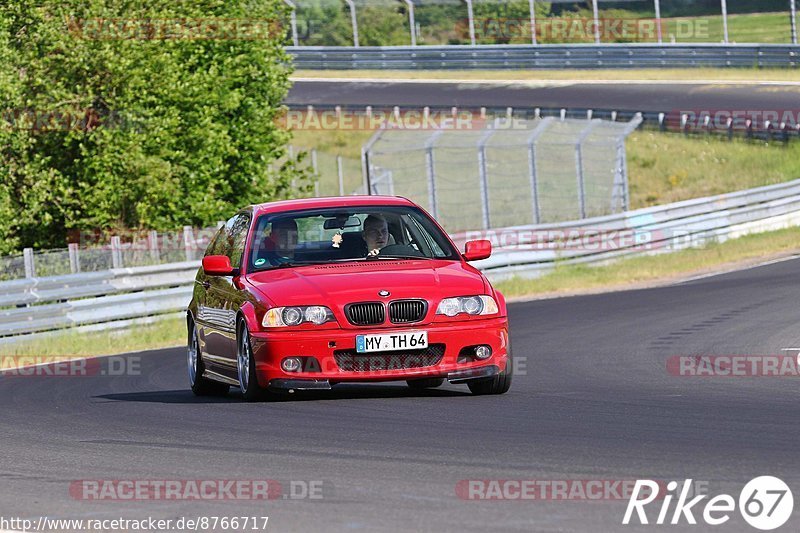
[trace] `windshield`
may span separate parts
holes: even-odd
[[[250,249],[249,270],[264,270],[296,265],[361,260],[385,260],[409,258],[420,259],[458,259],[459,255],[445,235],[422,211],[415,207],[382,206],[331,208],[262,215],[258,220],[253,235]]]

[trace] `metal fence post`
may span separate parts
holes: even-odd
[[[342,156],[338,155],[336,157],[339,192],[339,196],[344,196],[344,186],[343,169],[343,165]]]
[[[297,28],[296,9],[296,5],[290,0],[284,0],[287,5],[291,8],[290,19],[291,30],[293,46],[297,47],[299,45]]]
[[[414,5],[412,0],[405,0],[408,10],[409,23],[410,27],[411,46],[417,46],[416,35],[416,25],[415,20]]]
[[[365,195],[371,195],[371,182],[369,164],[367,154],[367,149],[362,146],[361,155],[362,173],[364,192]]]
[[[442,130],[438,130],[432,135],[428,139],[425,144],[425,161],[428,186],[428,197],[430,210],[434,218],[438,218],[439,213],[435,169],[435,164],[433,148],[436,141],[443,132]]]
[[[375,132],[369,140],[366,145],[363,146],[361,151],[362,177],[364,181],[365,195],[372,195],[371,185],[372,186],[371,182],[370,153],[373,145],[380,139],[383,134],[385,125],[381,125],[380,129]]]
[[[356,9],[355,4],[353,0],[345,0],[345,1],[349,7],[351,15],[351,21],[354,47],[359,47],[359,39],[357,22]]]
[[[150,251],[151,259],[156,263],[160,263],[160,256],[159,241],[158,232],[154,230],[148,232],[148,242]]]
[[[23,248],[23,255],[25,275],[26,278],[32,278],[36,277],[36,272],[34,258],[34,252],[32,248]]]
[[[659,44],[663,43],[663,37],[662,24],[660,4],[660,0],[654,0],[655,16],[657,26],[656,31],[657,29],[657,40]]]
[[[184,226],[183,231],[185,255],[186,261],[190,261],[194,260],[194,241],[193,228],[190,226]]]
[[[533,223],[537,224],[541,222],[540,203],[538,177],[536,162],[536,157],[535,144],[537,140],[546,129],[555,121],[554,117],[547,117],[541,121],[531,133],[528,139],[528,153],[529,175],[532,199]]]
[[[70,266],[70,273],[80,273],[79,249],[78,243],[68,243],[68,250]]]
[[[482,209],[483,229],[488,229],[491,227],[489,194],[488,179],[487,163],[485,146],[494,131],[490,129],[483,134],[478,143],[479,182],[482,204]]]
[[[798,44],[798,39],[796,19],[797,14],[796,7],[796,0],[790,0],[791,31],[792,43],[796,45]]]
[[[112,236],[110,241],[111,245],[112,268],[123,268],[123,263],[121,249],[121,241],[119,236]]]
[[[598,0],[592,0],[593,15],[594,25],[594,33],[595,43],[600,45],[601,41],[599,23]]]
[[[533,45],[537,45],[536,17],[535,12],[535,0],[529,0],[530,22],[531,37],[531,41]]]
[[[727,0],[721,0],[721,7],[723,22],[723,41],[726,45],[729,43],[728,20],[727,4]]]
[[[317,152],[315,148],[314,147],[311,151],[311,158],[312,168],[315,174],[319,175],[318,163],[317,156]]]
[[[465,0],[467,5],[468,13],[468,22],[469,26],[470,42],[472,46],[476,45],[475,29],[474,24],[474,17],[472,0]]]
[[[576,170],[578,186],[578,194],[580,217],[582,219],[586,218],[586,201],[585,180],[582,147],[584,141],[595,127],[602,121],[597,118],[583,129],[576,140],[575,149]]]

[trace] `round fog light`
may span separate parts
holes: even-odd
[[[284,359],[281,364],[282,369],[287,372],[297,372],[301,369],[302,363],[300,357],[290,357]]]
[[[491,357],[491,350],[489,346],[484,345],[480,345],[475,348],[475,357],[482,360]]]

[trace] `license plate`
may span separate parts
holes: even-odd
[[[387,351],[410,350],[414,350],[427,348],[428,344],[427,332],[423,331],[410,332],[387,334],[356,335],[356,349],[357,353],[365,353]]]

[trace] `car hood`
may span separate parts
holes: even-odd
[[[430,302],[451,296],[484,294],[486,289],[482,275],[474,268],[457,261],[435,260],[380,260],[356,263],[333,263],[272,270],[251,274],[246,278],[268,301],[270,306],[315,305],[325,305],[341,309],[345,305],[352,302],[381,301],[378,291],[389,291],[386,301],[402,298],[424,298]]]

